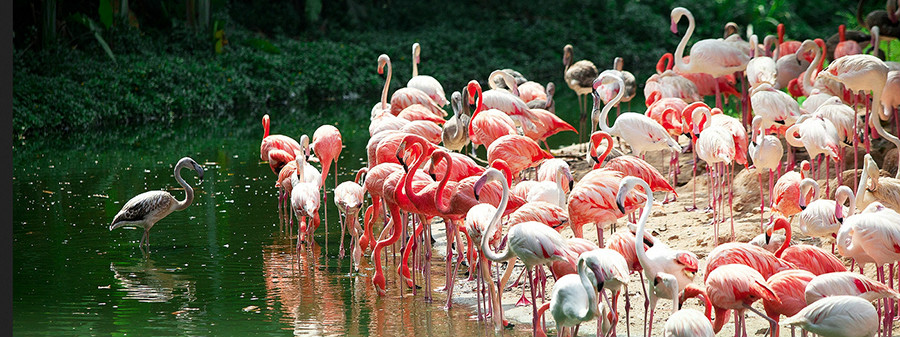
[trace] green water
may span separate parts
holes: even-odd
[[[368,259],[358,274],[353,272],[348,258],[338,259],[339,226],[334,201],[328,201],[328,236],[324,226],[317,231],[312,249],[298,252],[288,233],[279,223],[274,176],[267,164],[259,162],[259,146],[262,135],[261,112],[239,111],[206,120],[183,119],[171,124],[131,125],[63,136],[14,140],[13,325],[14,335],[382,335],[393,336],[419,334],[442,336],[494,335],[493,329],[471,318],[475,308],[456,304],[451,310],[443,309],[444,293],[435,292],[434,303],[424,302],[422,295],[399,289],[396,273],[386,271],[388,295],[379,298],[371,283],[373,271]],[[339,181],[351,180],[356,169],[365,165],[368,118],[373,101],[357,100],[346,102],[327,102],[304,111],[291,109],[270,112],[272,134],[311,135],[320,124],[334,124],[341,130],[345,147],[340,157]],[[145,254],[137,247],[143,231],[123,229],[108,231],[111,220],[127,200],[143,191],[165,189],[180,199],[185,196],[171,173],[176,160],[188,155],[205,167],[205,179],[200,183],[192,170],[181,171],[186,181],[196,189],[194,204],[161,220],[151,231],[149,252]],[[558,113],[577,127],[575,96],[558,103]],[[578,136],[572,133],[551,137],[550,146],[572,143]],[[531,327],[520,325],[501,334],[528,335]],[[325,184],[330,190],[335,186],[333,174]]]

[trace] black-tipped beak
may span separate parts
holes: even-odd
[[[477,193],[474,193],[474,194],[476,201],[480,201],[479,193],[475,192]]]
[[[616,204],[618,208],[619,211],[623,214],[627,213],[626,212],[624,207],[622,203],[618,200],[617,200]]]
[[[594,163],[599,163],[599,158],[596,156],[591,156],[592,160],[593,158]]]
[[[843,223],[844,218],[842,217],[838,217],[837,219],[840,224],[844,224]]]
[[[429,173],[429,175],[433,180],[437,180],[437,178],[435,174],[433,173]]]
[[[799,205],[799,207],[801,210],[801,211],[805,210],[807,206],[805,205]]]
[[[569,188],[570,192],[572,190],[574,185],[574,181],[573,180],[569,180]]]
[[[767,234],[765,234],[765,243],[766,245],[770,244],[771,235]]]

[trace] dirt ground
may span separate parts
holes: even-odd
[[[707,178],[704,164],[700,163],[696,180],[696,193],[692,195],[691,166],[691,153],[681,155],[679,162],[682,168],[679,180],[677,201],[661,205],[665,193],[655,193],[655,203],[646,227],[655,236],[673,248],[687,250],[696,254],[701,261],[700,270],[693,282],[702,286],[708,254],[714,246],[713,241],[712,213],[702,211],[707,204]],[[755,170],[736,165],[734,179],[734,201],[733,218],[735,239],[740,242],[747,242],[760,233],[760,216],[759,181]],[[504,318],[517,325],[531,326],[532,310],[530,306],[514,306],[523,290],[531,294],[520,286],[503,291],[502,300]],[[627,293],[631,303],[630,331],[632,336],[641,336],[644,310],[644,301],[638,274],[632,274]],[[591,169],[585,158],[585,146],[574,145],[553,151],[556,156],[568,160],[577,181]],[[475,308],[475,282],[459,277],[456,282],[453,298],[455,302],[470,305]],[[671,313],[672,302],[660,299],[653,323],[653,336],[661,336],[666,320]],[[769,323],[751,312],[746,312],[747,335],[768,335]],[[442,267],[444,263],[438,262],[445,253],[444,224],[436,221],[432,228],[436,242],[434,249],[436,262]],[[831,251],[831,242],[801,235],[795,219],[793,242],[820,246],[827,251]],[[666,174],[668,170],[668,154],[660,152],[648,154],[645,159]],[[617,326],[617,335],[626,336],[625,299],[619,301],[620,322]],[[719,229],[719,243],[729,242],[731,238],[731,222],[727,220]],[[579,335],[594,335],[596,330],[595,320],[580,327]],[[584,226],[584,237],[596,243],[597,235],[594,226]],[[718,335],[723,336],[734,336],[734,326],[732,318]],[[550,313],[545,316],[548,336],[557,332]],[[699,300],[690,300],[683,307],[704,311]],[[544,301],[548,301],[552,292],[553,278],[548,276]],[[852,185],[853,175],[851,170],[846,170],[844,176],[847,185]],[[509,282],[511,285],[523,266],[519,261]],[[692,196],[696,197],[697,211],[685,211],[692,204]],[[624,217],[616,225],[616,230],[626,230]],[[764,174],[761,182],[767,194],[768,174]],[[562,233],[565,238],[574,237],[570,229],[564,229]],[[767,206],[762,216],[767,221],[771,211]],[[853,167],[852,156],[848,155],[847,168]],[[782,336],[791,334],[789,329],[781,328]],[[764,310],[759,300],[753,307],[759,310]],[[874,277],[874,268],[868,267],[867,274]],[[802,151],[798,155],[798,162],[806,157]],[[686,145],[688,140],[682,136],[681,143]],[[819,180],[820,185],[824,191],[825,181]],[[843,259],[849,268],[851,261]],[[836,184],[832,177],[832,190]],[[461,275],[466,267],[460,267]],[[611,231],[607,227],[606,236]],[[622,152],[614,151],[614,155]]]

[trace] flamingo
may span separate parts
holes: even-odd
[[[149,230],[159,221],[173,212],[186,209],[192,202],[194,198],[194,190],[181,176],[181,168],[191,168],[197,173],[198,177],[202,182],[204,172],[203,168],[193,158],[185,157],[177,162],[174,169],[175,179],[185,191],[186,199],[179,201],[167,191],[147,191],[129,199],[113,219],[109,227],[110,231],[123,226],[136,226],[144,228],[144,233],[140,242],[139,247],[149,247]]]
[[[784,39],[785,31],[784,24],[781,23],[777,25],[778,45],[779,45],[778,50],[782,57],[797,53],[801,46],[800,41],[792,40],[785,41]]]
[[[546,140],[549,137],[557,133],[564,131],[572,131],[577,133],[577,130],[572,126],[554,114],[544,109],[535,108],[530,110],[537,118],[534,131],[527,128],[523,129],[524,135],[538,142],[543,142],[548,152],[550,152],[550,147]]]
[[[441,131],[441,142],[448,150],[459,151],[469,144],[470,140],[466,131],[472,117],[466,113],[468,106],[463,104],[462,100],[462,96],[459,91],[454,91],[451,95],[451,104],[454,114],[444,125]]]
[[[391,102],[390,111],[392,115],[398,115],[404,109],[414,104],[420,104],[438,117],[442,117],[446,116],[446,112],[425,92],[419,89],[410,87],[406,87],[397,90],[391,95],[390,104]]]
[[[644,287],[643,270],[636,254],[636,250],[631,247],[635,247],[635,235],[631,230],[621,231],[612,234],[606,244],[605,248],[611,249],[617,252],[624,257],[630,273],[636,272],[640,278],[642,287]],[[645,250],[652,246],[655,239],[649,233],[645,233],[643,241]],[[626,327],[630,327],[630,297],[625,295],[626,307]],[[644,292],[646,295],[646,289],[644,288]]]
[[[828,273],[846,271],[844,264],[832,254],[825,251],[818,247],[810,245],[790,245],[792,234],[791,226],[787,219],[781,216],[776,216],[767,227],[766,234],[771,235],[774,230],[785,229],[786,240],[775,254],[776,256],[794,264],[801,269],[809,271],[816,275]]]
[[[645,303],[645,310],[650,307],[650,321],[645,318],[645,322],[651,322],[645,332],[647,336],[652,329],[652,320],[658,298],[662,297],[672,299],[685,288],[687,284],[691,283],[698,268],[699,260],[693,252],[673,250],[661,241],[654,242],[653,246],[644,251],[643,242],[635,240],[635,250],[646,277],[649,296],[649,301]],[[644,208],[639,220],[636,237],[643,237],[647,220],[651,212],[653,197],[648,184],[640,178],[634,177],[625,177],[620,182],[616,200],[616,204],[620,212],[625,213],[626,199],[628,194],[636,185],[640,185],[647,193]],[[660,276],[673,278],[676,283],[675,292],[671,292],[659,286],[658,279]]]
[[[558,279],[554,285],[551,300],[543,305],[535,314],[536,336],[546,336],[541,325],[537,323],[545,311],[549,309],[556,323],[559,334],[566,328],[577,326],[584,322],[588,321],[599,315],[597,292],[602,285],[606,276],[603,271],[591,266],[590,270],[596,279],[593,283],[588,276],[589,271],[583,256],[577,260],[577,273],[566,275]]]
[[[377,70],[379,74],[383,74],[385,66],[387,67],[387,75],[383,86],[381,99],[380,103],[376,103],[371,112],[371,120],[369,128],[370,138],[382,132],[392,130],[398,130],[410,121],[398,117],[391,113],[391,104],[387,102],[387,95],[392,75],[392,68],[390,58],[385,54],[381,54],[378,59],[378,65]]]
[[[776,321],[770,328],[773,337],[777,337],[781,334],[777,323],[782,315],[789,317],[795,315],[807,305],[805,294],[806,285],[817,275],[805,270],[789,269],[775,274],[769,277],[766,282],[777,297],[777,301],[764,299],[763,304],[766,315]]]
[[[819,237],[836,237],[843,220],[844,214],[851,215],[849,211],[855,208],[855,198],[852,190],[846,186],[839,186],[835,193],[835,200],[817,199],[819,189],[818,184],[810,178],[806,178],[801,181],[800,187],[801,195],[805,196],[812,187],[813,195],[812,199],[816,199],[806,204],[804,200],[800,200],[803,210],[798,214],[800,232],[808,236]],[[850,208],[843,206],[843,202],[850,199]],[[832,254],[834,251],[834,245],[832,245]]]
[[[690,63],[684,63],[683,56],[685,47],[695,28],[694,18],[690,11],[682,7],[675,7],[671,13],[671,31],[677,35],[677,23],[684,16],[688,17],[689,25],[688,30],[676,49],[674,56],[675,60],[675,68],[688,73],[706,73],[716,78],[726,75],[745,70],[750,58],[739,46],[721,40],[707,39],[696,42],[691,48],[691,55],[692,59]],[[721,108],[721,99],[716,86],[716,106]]]
[[[431,143],[436,145],[441,143],[442,139],[442,131],[441,127],[433,122],[425,120],[416,120],[406,124],[399,131],[403,133],[415,134],[424,138]]]
[[[621,88],[624,88],[625,93],[621,99],[621,102],[630,102],[636,94],[636,87],[637,87],[634,75],[632,73],[623,70],[624,60],[620,57],[616,57],[614,60],[612,69],[605,70],[599,74],[602,75],[607,74],[622,78],[625,86],[620,86],[615,81],[611,80],[603,83],[596,90],[604,104],[613,99]],[[618,102],[615,106],[619,107]]]
[[[833,123],[820,115],[806,115],[799,119],[797,123],[789,127],[785,133],[785,139],[788,144],[795,147],[804,147],[812,160],[821,155],[826,158],[826,183],[829,177],[827,158],[835,159],[835,172],[839,171],[837,163],[842,161],[840,147],[842,143],[838,136],[838,132]],[[826,195],[830,193],[826,189]],[[799,133],[800,137],[795,136]]]
[[[420,63],[420,59],[421,47],[419,43],[414,43],[412,46],[412,70],[412,76],[407,83],[407,87],[419,89],[427,94],[437,105],[442,107],[449,103],[446,98],[443,88],[437,80],[431,76],[418,74],[418,63]]]
[[[768,171],[769,175],[769,200],[772,201],[773,195],[774,174],[781,161],[783,153],[783,147],[781,142],[777,137],[763,133],[761,127],[762,117],[757,115],[753,119],[751,126],[752,134],[748,150],[754,166],[757,172],[760,189],[761,206],[760,211],[761,227],[765,204],[765,199],[763,196],[762,171]]]
[[[797,269],[796,265],[790,262],[776,256],[771,252],[760,247],[746,243],[738,242],[729,242],[715,247],[709,254],[707,259],[708,261],[706,268],[706,278],[708,278],[712,272],[721,266],[732,264],[743,264],[751,267],[759,272],[764,279],[781,271],[789,269]]]
[[[526,103],[529,109],[544,109],[551,112],[551,113],[555,114],[555,105],[553,99],[555,92],[555,84],[552,82],[548,82],[545,89],[544,99],[538,97]]]
[[[746,336],[746,328],[743,312],[748,309],[771,323],[776,323],[772,319],[752,307],[752,303],[759,299],[771,301],[779,301],[778,297],[768,285],[765,278],[755,269],[743,264],[726,264],[709,273],[705,281],[707,292],[715,309],[715,320],[713,326],[715,332],[720,331],[726,322],[728,310],[735,310],[735,337],[740,336],[739,331],[743,331],[743,335]]]
[[[411,122],[416,121],[423,120],[433,122],[437,124],[444,124],[446,121],[441,117],[432,113],[424,106],[420,104],[416,103],[405,107],[397,116],[397,117],[405,119]]]
[[[389,175],[395,172],[402,171],[402,166],[396,163],[383,163],[370,168],[366,174],[366,178],[364,181],[364,188],[371,195],[372,203],[368,208],[373,210],[372,221],[364,221],[364,230],[359,242],[361,249],[366,250],[370,247],[374,247],[375,241],[372,226],[374,221],[378,219],[384,205],[381,201],[385,198],[382,193],[385,182]]]
[[[694,110],[692,114],[692,121],[696,142],[695,146],[697,157],[705,161],[710,169],[709,174],[712,185],[718,185],[718,187],[712,187],[713,192],[709,197],[713,212],[713,245],[718,244],[718,240],[719,208],[719,201],[724,199],[722,195],[725,183],[723,182],[725,166],[730,164],[736,155],[735,142],[730,132],[722,126],[712,124],[711,111],[703,106]],[[706,117],[705,123],[701,125],[697,123],[701,121],[700,114]],[[734,239],[734,229],[732,220],[732,242]],[[724,213],[721,219],[724,223]]]
[[[800,195],[799,186],[802,179],[807,177],[811,166],[806,159],[800,164],[800,173],[792,171],[785,173],[776,181],[774,188],[774,195],[771,201],[771,209],[780,213],[785,216],[792,216],[802,211],[799,206]]]
[[[613,193],[625,175],[621,172],[605,169],[597,169],[589,172],[575,185],[569,194],[567,201],[570,224],[575,237],[583,238],[583,225],[593,222],[597,228],[598,242],[602,245],[603,230],[601,226],[615,223],[617,219],[638,209],[645,197],[638,193],[628,194],[624,204],[625,208],[624,212],[616,208],[614,199],[618,196]]]
[[[657,74],[652,75],[645,81],[644,94],[648,107],[654,104],[656,100],[668,98],[677,98],[686,103],[701,101],[702,97],[696,84],[686,77],[679,74],[672,70],[673,65],[673,55],[670,53],[665,53],[658,62],[656,68]],[[660,93],[658,97],[652,98],[656,92]]]
[[[711,320],[712,309],[713,307],[705,290],[694,284],[688,284],[683,293],[680,302],[693,297],[699,297],[705,305],[705,313],[686,308],[679,310],[671,315],[667,320],[664,329],[664,337],[715,337]]]
[[[567,182],[562,184],[563,191],[567,193],[571,190],[574,184],[574,178],[572,175],[570,166],[565,160],[557,158],[552,158],[544,161],[537,169],[537,181],[548,181],[557,182],[557,172],[562,171],[564,175],[568,180]]]
[[[609,110],[620,101],[625,91],[619,91],[614,99],[606,103],[599,115],[596,114],[599,106],[599,99],[595,93],[594,108],[592,115],[592,129],[590,133],[594,132],[593,125],[599,125],[600,130],[614,136],[619,137],[629,144],[635,154],[640,156],[649,151],[669,149],[680,152],[681,148],[679,144],[669,136],[668,132],[658,123],[646,115],[634,112],[628,112],[620,114],[611,128],[607,123]],[[594,87],[598,86],[609,77],[613,77],[620,87],[625,87],[621,78],[605,73],[594,81]]]
[[[775,60],[767,56],[754,55],[748,63],[746,69],[746,74],[751,90],[763,83],[768,83],[773,86],[775,85],[777,76],[776,73],[777,66]],[[755,34],[750,37],[750,47],[758,45],[758,38]],[[769,43],[775,38],[770,35],[765,38],[765,45],[764,49],[768,50]],[[752,55],[756,50],[751,50]]]
[[[776,63],[776,79],[775,88],[780,90],[780,89],[788,87],[790,81],[798,78],[809,67],[810,61],[806,59],[804,51],[797,52],[792,54],[788,57],[781,57],[780,50],[780,44],[777,43],[772,57]]]
[[[594,169],[598,169],[605,166],[608,169],[622,172],[626,176],[634,176],[639,177],[650,184],[652,190],[669,192],[677,194],[672,186],[657,169],[642,159],[628,155],[619,156],[611,159],[603,165],[606,158],[612,150],[612,137],[607,133],[602,131],[598,131],[591,135],[591,147],[590,156],[595,161]],[[604,140],[608,141],[606,149],[601,155],[597,155],[597,150]]]
[[[557,170],[555,181],[524,181],[517,184],[512,194],[519,196],[529,202],[542,201],[550,203],[562,208],[566,206],[566,194],[563,188],[563,178],[567,173],[563,170]],[[570,183],[573,179],[570,174],[567,178]]]
[[[587,265],[593,270],[596,270],[593,275],[597,285],[597,290],[601,292],[608,289],[614,298],[611,302],[607,299],[607,303],[612,310],[612,318],[610,323],[611,327],[610,336],[615,336],[615,330],[618,320],[618,299],[621,293],[622,288],[625,287],[627,292],[627,286],[630,281],[630,273],[627,262],[623,256],[615,250],[604,248],[597,248],[580,254],[580,259],[585,260]],[[579,239],[570,239],[573,240],[581,240]],[[603,295],[606,298],[605,292]]]
[[[862,274],[853,272],[836,272],[817,276],[810,281],[805,288],[804,293],[806,303],[813,303],[832,296],[855,296],[871,302],[881,299],[888,298],[900,298],[900,294],[893,290],[883,283],[873,280]]]
[[[580,116],[579,130],[583,132],[585,128],[585,123],[587,119],[587,105],[588,103],[586,95],[590,94],[593,90],[593,81],[599,76],[599,72],[596,66],[590,60],[582,60],[578,61],[573,64],[573,57],[574,49],[571,44],[567,44],[564,48],[563,62],[565,67],[564,72],[564,78],[569,88],[575,92],[578,97],[579,102]]]
[[[264,136],[261,142],[260,151],[262,161],[268,161],[270,167],[276,175],[280,172],[281,168],[289,162],[294,160],[295,153],[300,152],[300,144],[295,140],[287,136],[278,134],[270,135],[270,119],[267,113],[262,119],[262,124],[264,128]]]
[[[349,231],[351,236],[351,260],[353,264],[354,270],[358,271],[359,262],[361,261],[362,251],[359,246],[359,227],[357,221],[357,217],[365,198],[365,190],[359,183],[360,177],[369,170],[364,167],[358,172],[354,181],[347,181],[343,182],[336,187],[334,191],[334,202],[338,209],[342,232],[339,253],[339,257],[344,257],[343,241],[345,228],[349,227]]]
[[[493,236],[499,225],[501,216],[506,207],[508,191],[507,185],[502,185],[504,189],[501,205],[495,213],[480,244],[483,255],[488,259],[495,262],[503,262],[515,256],[522,260],[525,266],[530,285],[532,299],[533,323],[535,334],[539,325],[535,297],[535,285],[531,269],[552,261],[570,259],[570,263],[576,263],[567,253],[568,247],[565,241],[559,233],[546,225],[538,222],[524,222],[510,228],[508,235],[508,248],[501,253],[494,252],[489,245],[488,238]],[[476,183],[474,188],[477,196],[483,185],[490,181],[505,181],[506,179],[500,171],[492,168],[485,171]],[[501,310],[498,304],[497,310]]]
[[[496,77],[502,77],[510,90],[495,88],[488,90],[483,93],[483,104],[486,109],[496,109],[506,114],[515,121],[517,126],[534,131],[537,127],[535,123],[537,116],[531,112],[524,100],[519,97],[519,93],[518,86],[515,79],[506,72],[499,70],[494,70],[489,77],[489,83],[493,83]]]
[[[291,205],[295,215],[300,223],[298,235],[298,249],[301,242],[306,242],[306,236],[314,232],[319,225],[320,219],[318,213],[321,198],[319,194],[320,184],[321,181],[309,182],[299,178],[292,178],[292,184]],[[305,177],[305,171],[307,168],[307,162],[308,154],[303,154],[296,157],[297,166],[296,171],[296,177]],[[305,153],[309,152],[308,148],[309,140],[308,136],[302,135],[300,141]],[[307,217],[310,217],[312,223],[307,223]]]
[[[484,99],[480,85],[477,81],[473,80],[467,84],[468,100],[468,104],[475,104],[475,96],[478,97],[476,108],[472,116],[468,126],[468,136],[473,145],[479,145],[490,146],[496,139],[506,135],[510,135],[517,134],[514,121],[508,115],[497,109],[489,109],[485,110]],[[474,154],[474,146],[472,150]]]
[[[848,41],[845,37],[845,32],[846,28],[843,24],[839,26],[839,42],[836,46],[834,50],[834,59],[840,58],[844,56],[853,55],[862,53],[861,47],[854,41]]]
[[[518,178],[520,172],[528,168],[539,166],[544,160],[554,158],[551,154],[542,150],[536,142],[528,137],[517,135],[505,135],[497,139],[488,146],[487,153],[489,162],[499,159],[504,160],[509,166],[514,177]]]
[[[327,200],[328,196],[325,187],[325,181],[332,163],[334,163],[335,172],[335,186],[338,180],[337,175],[338,166],[337,161],[339,158],[342,147],[342,138],[338,129],[331,125],[321,125],[314,133],[312,140],[311,148],[322,164],[322,172],[320,185],[325,199]],[[326,227],[326,235],[327,233],[327,207],[325,207]]]
[[[871,155],[868,152],[864,158],[865,162],[856,195],[856,206],[859,208],[865,208],[872,203],[877,201],[894,210],[900,209],[900,179],[887,177],[880,177],[880,170]]]
[[[539,100],[546,103],[547,99],[547,91],[545,87],[539,83],[532,81],[527,81],[518,85],[519,97],[527,104],[528,104],[535,100]],[[544,106],[539,106],[535,108],[544,108]],[[533,107],[529,106],[530,110]]]
[[[874,306],[866,300],[853,296],[834,296],[813,303],[801,310],[795,315],[786,319],[779,324],[783,326],[798,326],[808,331],[824,337],[869,337],[874,336],[878,329],[877,315]]]

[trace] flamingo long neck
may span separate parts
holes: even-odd
[[[846,41],[845,36],[845,25],[839,25],[839,42],[844,42]]]
[[[594,154],[596,154],[596,150],[602,145],[603,140],[607,140],[607,146],[604,151],[601,155],[597,157],[597,162],[594,167],[594,169],[600,168],[608,155],[610,154],[613,148],[612,143],[612,139],[609,134],[604,132],[598,136],[598,140],[596,141],[596,145],[592,146]]]
[[[557,169],[555,176],[558,193],[558,202],[560,207],[564,207],[566,202],[566,196],[563,187],[562,182],[564,177],[563,168],[562,166]]]
[[[813,62],[811,62],[803,76],[803,87],[804,93],[808,95],[812,89],[814,84],[812,81],[812,73],[819,67],[821,62],[823,65],[823,56],[822,49],[817,45],[814,51],[815,55]],[[795,57],[803,57],[798,53]],[[815,72],[818,73],[818,71]]]
[[[645,205],[638,222],[638,228],[635,237],[638,238],[643,238],[645,234],[645,227],[652,207],[653,199],[652,191],[649,185],[645,181],[641,180],[637,183],[644,188],[646,196]],[[644,241],[635,239],[635,249],[638,260],[646,274],[649,270],[649,259],[643,247]],[[656,276],[647,274],[648,280],[652,280]],[[630,193],[630,189],[622,192]]]
[[[424,205],[429,201],[424,199],[424,194],[417,194],[412,188],[412,182],[416,172],[425,160],[426,158],[425,151],[424,151],[421,143],[414,143],[413,148],[414,152],[417,153],[416,159],[404,177],[404,191],[410,201],[417,205]]]
[[[671,53],[666,53],[659,59],[656,65],[656,70],[657,74],[662,74],[668,67],[668,58],[667,58],[670,54]]]
[[[689,26],[685,34],[677,47],[674,55],[674,59],[675,67],[684,72],[692,72],[692,66],[693,62],[689,63],[685,63],[683,59],[684,50],[690,38],[694,31],[695,27],[695,22],[692,14],[688,11],[683,15],[688,18]],[[678,27],[673,25],[676,29]],[[677,25],[677,22],[673,23]]]
[[[359,184],[364,175],[367,174],[368,168],[366,167],[362,167],[357,173],[354,180],[355,183]],[[362,179],[363,182],[366,180]]]
[[[418,70],[417,65],[419,62],[419,52],[420,52],[418,44],[414,44],[412,48],[412,77],[414,77],[418,76]]]
[[[872,55],[878,57],[878,53],[880,50],[880,29],[877,28],[875,25],[871,31],[872,35],[872,41],[871,43],[873,47],[872,50]]]
[[[179,185],[184,188],[186,196],[185,199],[177,202],[175,210],[183,210],[189,206],[192,202],[194,198],[194,191],[192,187],[186,183],[186,182],[182,177],[180,172],[182,168],[186,168],[189,164],[186,162],[179,162],[179,164],[175,166],[174,172],[175,178]]]
[[[484,256],[492,261],[498,262],[505,261],[514,256],[508,245],[502,253],[496,253],[489,245],[490,238],[493,237],[495,231],[499,230],[500,220],[507,207],[508,200],[509,188],[506,184],[501,183],[502,187],[502,194],[499,206],[496,211],[486,231],[481,240],[481,249]],[[494,180],[502,182],[502,177],[497,177],[496,171],[487,171],[490,172],[486,183]]]
[[[792,229],[789,222],[783,218],[779,218],[775,222],[773,230],[784,229],[785,231],[785,240],[780,247],[775,253],[777,257],[781,258],[783,253],[788,247],[790,244],[792,236]]]
[[[432,159],[436,166],[439,160],[446,160],[446,169],[445,174],[438,187],[434,198],[434,202],[436,207],[440,213],[447,214],[451,213],[452,209],[449,204],[444,206],[443,199],[443,192],[453,169],[454,164],[451,156],[446,151],[440,151],[436,153],[438,157]]]
[[[869,177],[868,172],[868,162],[864,166],[860,176],[857,188],[855,195],[855,198],[861,198],[866,191],[866,185]],[[856,202],[852,203],[852,207],[849,211],[848,217],[850,215],[856,214],[857,208],[855,203]]]
[[[499,159],[495,159],[489,166],[496,169],[503,173],[508,188],[512,188],[512,175],[511,170],[508,164],[505,160]]]
[[[451,102],[453,113],[451,120],[456,120],[456,126],[453,130],[452,139],[459,139],[460,137],[462,119],[461,118],[462,105],[463,103],[461,97],[458,92],[454,92],[451,96]]]
[[[784,41],[784,26],[783,24],[779,24],[777,27],[778,42],[780,46]]]
[[[835,209],[834,214],[836,219],[841,219],[845,216],[843,210],[843,205],[846,200],[849,199],[849,212],[846,216],[852,215],[855,210],[856,204],[856,199],[852,191],[849,187],[845,188],[841,187],[843,188],[839,188],[835,195],[836,202],[835,203]]]
[[[476,109],[471,118],[468,127],[468,133],[471,138],[474,134],[473,123],[476,117],[484,108],[483,101],[482,90],[480,85],[470,85],[470,87],[473,87],[475,91],[475,95],[477,96]]]
[[[262,120],[262,124],[264,128],[264,138],[268,137],[270,133],[270,120],[268,114],[264,115]]]
[[[607,123],[608,114],[612,107],[617,105],[623,97],[625,90],[618,90],[616,96],[604,106],[601,112],[600,117],[599,125],[601,130],[611,135],[615,134],[615,129],[610,127]],[[625,87],[624,83],[622,79],[618,77],[614,77],[620,89]]]
[[[587,298],[589,304],[584,316],[579,318],[582,321],[588,321],[597,315],[598,308],[597,301],[597,291],[588,277],[584,259],[579,259],[577,263],[577,273],[584,288]],[[601,275],[594,275],[599,280]]]
[[[387,110],[387,97],[390,83],[392,75],[392,66],[390,61],[388,60],[385,65],[387,66],[387,76],[383,88],[381,98],[381,104],[382,110]]]
[[[880,136],[886,139],[900,149],[900,138],[889,133],[882,127],[880,120],[882,118],[887,119],[887,116],[883,116],[883,107],[880,98],[882,90],[878,90],[874,90],[872,95],[873,99],[869,104],[873,106],[875,110],[873,116],[880,116],[878,117],[870,117],[871,123],[874,127]],[[900,169],[898,171],[896,178],[900,178]]]

